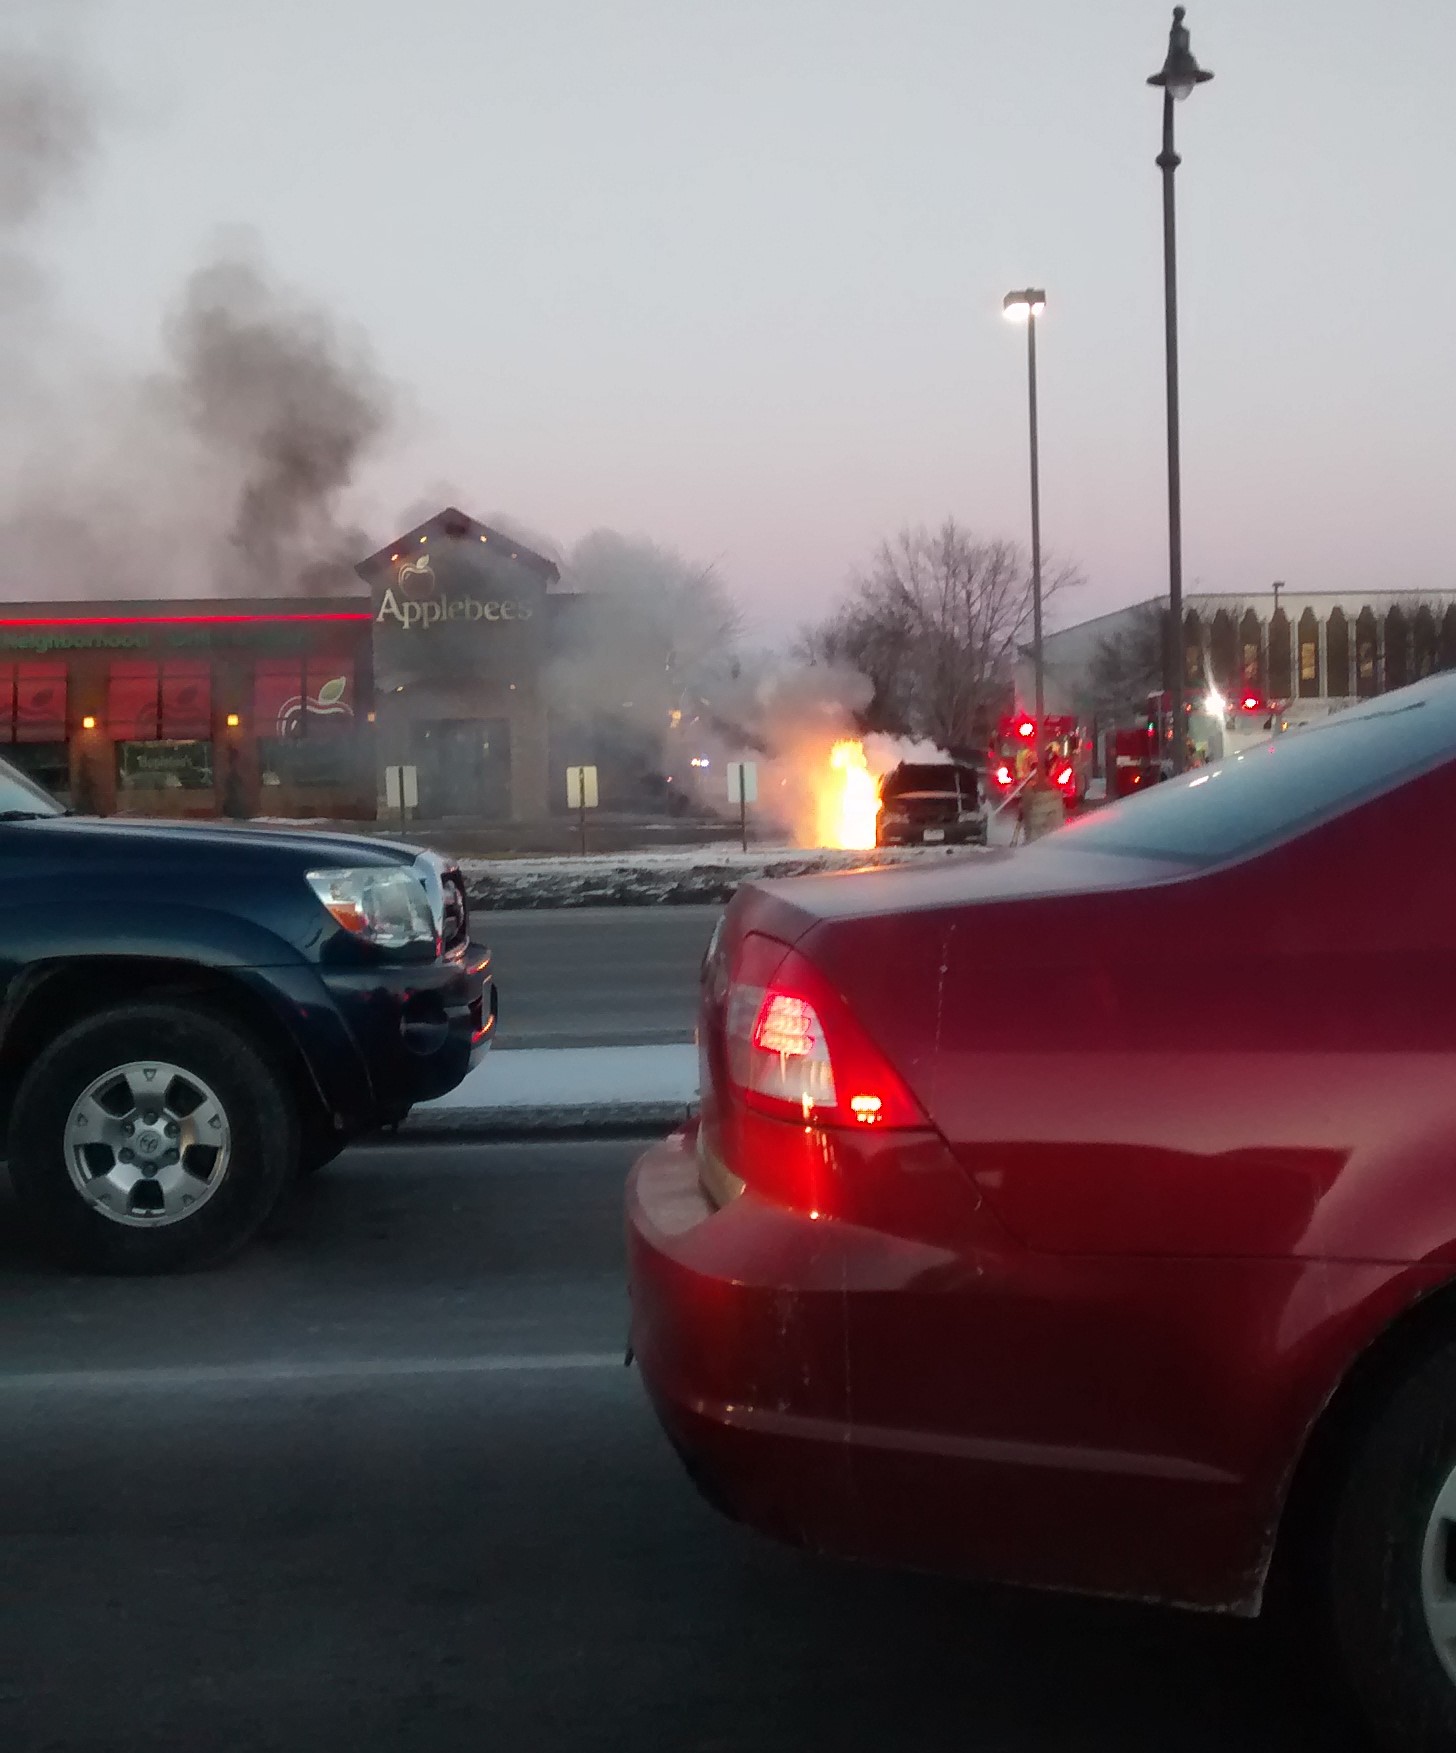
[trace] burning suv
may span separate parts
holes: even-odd
[[[877,822],[876,844],[882,846],[936,843],[987,844],[987,818],[981,805],[979,776],[974,766],[948,760],[938,763],[903,762],[886,775],[880,786],[881,807]]]

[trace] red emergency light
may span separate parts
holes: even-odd
[[[1036,726],[1033,720],[1025,719],[1018,724],[1018,734],[1024,739],[1034,738]]]
[[[1259,699],[1256,695],[1249,694],[1244,696],[1242,703],[1243,709],[1247,711],[1256,711],[1260,709],[1261,703]]]

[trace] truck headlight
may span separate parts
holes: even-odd
[[[406,869],[364,867],[310,871],[306,879],[313,891],[338,924],[351,933],[384,949],[396,949],[439,942],[436,925],[425,889],[416,876]]]

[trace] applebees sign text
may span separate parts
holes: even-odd
[[[385,588],[375,619],[377,625],[393,618],[402,629],[424,628],[450,621],[528,621],[533,610],[529,604],[511,599],[483,600],[468,596],[452,598],[435,594],[436,579],[427,557],[398,566],[396,585]]]
[[[385,591],[375,619],[378,625],[392,618],[404,629],[428,627],[447,621],[526,621],[532,618],[531,605],[513,600],[481,600],[469,597],[454,598],[440,597],[418,600],[401,596],[390,586]]]

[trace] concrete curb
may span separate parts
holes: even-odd
[[[695,1105],[678,1100],[484,1108],[446,1107],[416,1110],[393,1135],[402,1139],[435,1139],[531,1140],[665,1135],[688,1120]]]

